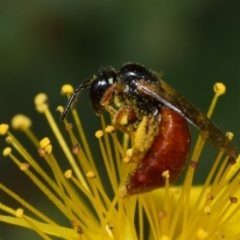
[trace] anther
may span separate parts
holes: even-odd
[[[17,209],[15,213],[17,218],[22,218],[24,211],[24,210],[20,208],[18,209]]]
[[[164,219],[165,218],[167,214],[166,211],[163,210],[158,213],[160,214],[158,214],[160,219]]]
[[[96,178],[96,174],[92,171],[90,171],[85,175],[89,178],[92,179],[92,178]]]
[[[69,84],[66,84],[62,86],[61,90],[61,94],[64,95],[70,95],[74,92],[74,88]]]
[[[0,135],[5,135],[7,132],[9,128],[9,125],[7,124],[0,124]]]
[[[50,139],[46,137],[42,139],[39,144],[40,144],[40,148],[44,149],[46,147],[50,144]]]
[[[213,89],[215,93],[219,96],[225,93],[226,91],[226,86],[222,83],[218,83],[214,84],[214,85]]]
[[[194,168],[195,170],[198,166],[198,162],[194,160],[191,160],[190,162],[190,166]]]
[[[97,130],[99,131],[96,131],[95,136],[97,138],[101,138],[104,134],[105,133],[101,130]]]
[[[20,166],[20,170],[23,171],[25,171],[29,169],[30,165],[31,164],[26,163],[22,163]]]
[[[23,130],[31,127],[32,123],[29,117],[26,116],[22,114],[17,114],[19,115],[15,115],[12,119],[11,124],[13,128],[19,130]]]
[[[169,170],[167,170],[163,172],[162,175],[163,177],[168,178],[170,177]]]
[[[11,154],[12,149],[9,147],[8,147],[4,149],[3,152],[3,156],[9,156],[7,155]]]
[[[207,199],[209,200],[213,200],[214,198],[214,197],[211,193],[207,193]]]
[[[233,196],[230,196],[229,199],[231,202],[232,203],[237,203],[238,202],[238,198]]]
[[[74,154],[78,154],[81,149],[81,147],[79,143],[78,143],[74,145],[72,149],[72,151]]]
[[[72,170],[67,170],[64,174],[64,176],[67,180],[68,179],[72,177]]]
[[[112,126],[108,125],[105,129],[106,132],[110,133],[114,133],[115,132],[115,128]]]

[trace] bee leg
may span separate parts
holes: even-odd
[[[136,163],[140,161],[145,155],[149,149],[150,149],[155,138],[158,134],[159,130],[159,124],[158,122],[154,116],[150,115],[151,116],[144,116],[137,129],[135,133],[134,142],[134,144],[132,148],[132,161]]]
[[[134,110],[131,106],[124,106],[117,110],[110,105],[106,105],[105,108],[110,114],[112,117],[112,121],[113,125],[121,131],[124,132],[128,134],[130,134],[130,133],[127,126],[129,124],[133,124],[137,119],[136,114]]]
[[[113,123],[117,123],[123,126],[127,126],[126,125],[135,123],[137,120],[137,116],[135,110],[130,106],[123,106],[116,112],[113,118]]]
[[[117,93],[121,91],[119,90],[121,90],[119,85],[116,83],[115,83],[109,87],[105,92],[103,95],[102,100],[101,98],[100,104],[105,107],[111,105],[113,101],[113,93]]]

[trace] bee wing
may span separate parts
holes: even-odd
[[[174,111],[175,111],[184,117],[200,131],[206,139],[213,143],[215,147],[219,149],[223,148],[227,155],[228,155],[232,158],[236,159],[239,154],[239,150],[233,145],[222,131],[204,114],[198,109],[179,94],[162,80],[160,80],[160,85],[156,85],[156,83],[147,82],[141,79],[137,84],[138,91],[151,97],[162,103]]]

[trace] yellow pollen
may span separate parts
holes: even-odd
[[[44,149],[47,154],[50,154],[52,151],[52,145],[51,144],[45,147],[47,148]]]
[[[11,124],[14,129],[18,129],[19,130],[23,129],[30,128],[32,124],[31,119],[26,116],[22,114],[17,114],[19,115],[15,115],[12,119]]]
[[[40,144],[40,148],[44,149],[45,148],[50,144],[50,142],[49,138],[46,137],[42,139],[39,144]]]
[[[105,129],[106,132],[111,133],[115,131],[115,128],[112,126],[108,125]]]
[[[235,135],[231,132],[227,132],[226,135],[229,139],[230,140],[232,140],[234,136]]]
[[[197,232],[197,238],[201,240],[207,239],[208,235],[208,233],[203,229],[199,229]]]
[[[169,170],[167,170],[163,172],[162,175],[163,177],[168,178],[170,177]]]
[[[213,88],[214,92],[219,96],[223,94],[225,94],[226,90],[226,86],[222,83],[216,83]]]
[[[128,124],[128,115],[126,114],[124,114],[121,118],[119,122],[120,124],[124,126],[124,125]]]
[[[16,215],[16,217],[21,218],[22,218],[24,211],[24,210],[20,208],[18,209],[17,209],[15,213]]]
[[[24,171],[29,170],[27,169],[31,166],[27,163],[24,163],[20,164],[20,170]]]
[[[74,91],[73,87],[69,84],[66,84],[62,86],[61,90],[61,94],[64,95],[68,95],[73,93]]]
[[[89,178],[95,178],[96,176],[94,172],[92,171],[90,171],[85,175]]]
[[[126,186],[122,186],[120,189],[119,194],[120,192],[120,197],[122,198],[126,198],[127,196],[127,191]]]
[[[0,135],[5,135],[7,132],[9,128],[9,125],[7,124],[0,124]]]
[[[64,173],[64,177],[68,179],[72,177],[72,170],[68,170]]]
[[[9,147],[8,147],[4,149],[3,152],[3,156],[9,156],[7,155],[11,154],[12,149]]]
[[[95,136],[97,138],[101,138],[104,134],[105,133],[101,130],[97,130],[99,131],[96,131]]]

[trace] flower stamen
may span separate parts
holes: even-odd
[[[47,137],[39,141],[31,130],[31,120],[22,115],[15,116],[12,121],[12,127],[24,132],[37,148],[38,155],[35,159],[30,154],[12,134],[7,124],[0,124],[0,134],[7,135],[6,141],[21,154],[18,159],[9,147],[3,150],[3,155],[9,157],[37,186],[53,203],[67,219],[72,227],[64,228],[59,225],[0,183],[0,190],[14,199],[22,206],[36,215],[41,221],[35,220],[24,214],[22,209],[17,210],[19,219],[15,214],[15,210],[0,203],[0,209],[12,215],[11,217],[0,216],[1,221],[33,229],[44,239],[50,239],[48,234],[67,239],[84,239],[88,240],[95,239],[111,239],[120,240],[125,239],[144,240],[150,231],[149,239],[169,240],[174,239],[182,240],[191,239],[219,239],[225,236],[232,240],[240,239],[239,230],[231,237],[225,228],[231,226],[232,222],[238,223],[240,208],[238,201],[240,176],[239,172],[240,156],[236,159],[236,163],[227,157],[223,158],[224,152],[221,148],[203,186],[196,187],[192,185],[194,174],[197,170],[199,159],[207,137],[207,132],[200,133],[188,168],[183,186],[172,188],[169,184],[169,171],[165,171],[158,176],[165,179],[165,186],[161,189],[142,194],[130,196],[127,194],[126,179],[133,174],[136,166],[140,162],[135,162],[134,140],[136,131],[135,125],[125,126],[126,132],[119,138],[119,132],[112,126],[106,125],[105,118],[101,115],[101,129],[95,133],[100,147],[101,156],[94,161],[82,127],[81,122],[76,110],[72,110],[74,122],[70,124],[65,118],[63,122],[70,140],[70,148],[60,131],[48,107],[46,94],[38,94],[35,100],[37,110],[46,116],[48,122],[72,168],[63,173],[55,153],[56,149],[54,143]],[[226,90],[224,85],[218,83],[214,87],[215,94],[208,112],[208,118],[212,114],[218,98]],[[39,156],[46,161],[52,172],[47,174],[39,165]],[[71,86],[67,85],[62,88],[62,92],[69,98],[74,90]],[[76,137],[74,131],[76,126],[80,137]],[[227,133],[229,141],[234,137],[231,133]],[[58,106],[57,111],[63,113],[63,108]],[[140,141],[139,145],[143,145],[145,141]]]
[[[36,108],[39,112],[44,114],[51,128],[55,135],[57,140],[73,169],[80,181],[82,181],[83,184],[85,188],[89,190],[89,189],[84,177],[76,163],[67,145],[65,140],[62,135],[50,111],[47,104],[47,97],[45,94],[41,93],[36,96],[34,101],[36,106]]]
[[[47,240],[51,240],[51,238],[50,238],[43,232],[27,217],[23,214],[23,209],[17,209],[16,214],[16,215],[18,218],[22,218],[31,228],[33,230],[37,232],[43,239]]]

